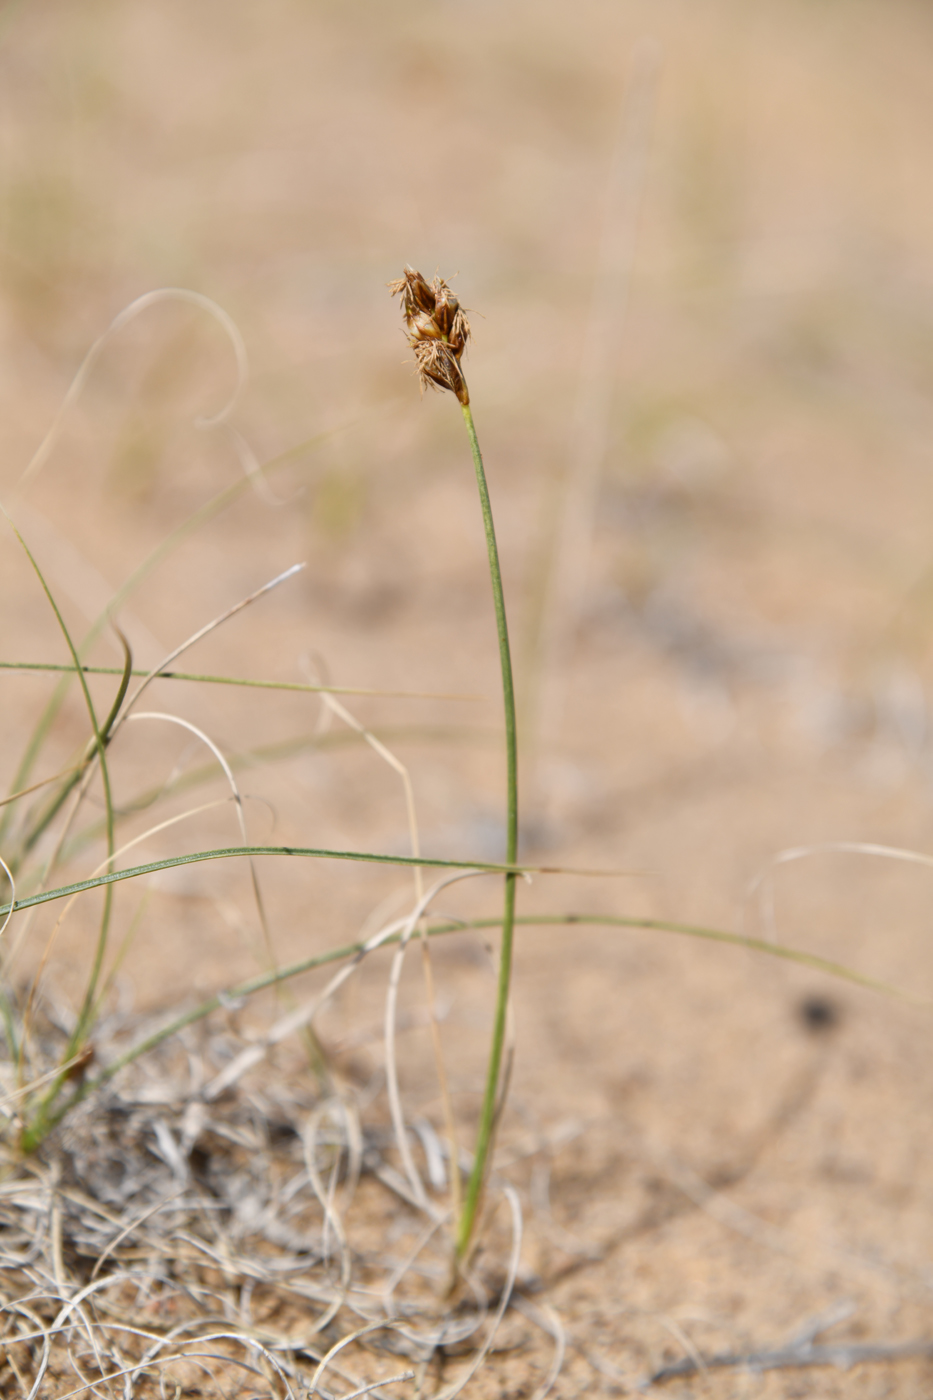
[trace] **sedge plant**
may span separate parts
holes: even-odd
[[[125,643],[123,667],[91,666],[83,659],[112,617],[151,572],[183,541],[254,483],[250,474],[223,490],[185,520],[137,567],[83,641],[72,640],[47,582],[23,538],[19,537],[64,637],[70,659],[62,662],[0,661],[1,668],[62,672],[49,703],[39,716],[8,796],[0,802],[1,891],[8,895],[0,905],[0,935],[13,916],[99,888],[105,900],[96,947],[81,1005],[59,1065],[30,1085],[26,1061],[35,985],[20,1025],[1,985],[0,1015],[11,1056],[21,1073],[15,1095],[19,1147],[33,1153],[76,1105],[125,1066],[226,1001],[239,999],[333,961],[354,965],[371,950],[402,937],[391,926],[364,944],[351,944],[285,967],[269,966],[261,975],[207,1000],[136,1043],[105,1065],[94,1064],[92,1031],[115,966],[105,969],[113,886],[176,867],[208,861],[270,857],[361,862],[415,869],[496,874],[505,881],[502,917],[444,926],[420,920],[424,939],[466,927],[502,929],[493,1030],[472,1164],[460,1201],[454,1193],[454,1254],[459,1267],[466,1264],[475,1236],[505,1094],[505,1049],[514,931],[517,925],[603,923],[617,927],[638,927],[716,940],[782,957],[890,994],[895,990],[844,968],[770,941],[682,924],[617,916],[516,916],[516,882],[521,873],[556,873],[557,867],[518,866],[518,777],[515,699],[503,587],[490,497],[461,361],[471,332],[465,314],[446,282],[437,276],[431,283],[410,268],[390,289],[401,298],[406,329],[422,384],[452,392],[460,403],[472,455],[485,532],[501,666],[506,748],[506,846],[504,862],[449,860],[297,845],[250,845],[241,828],[239,844],[120,867],[119,858],[143,838],[116,845],[116,834],[130,814],[153,806],[178,788],[201,785],[217,768],[194,769],[176,783],[160,784],[116,808],[109,796],[108,762],[112,744],[142,691],[151,680],[315,692],[391,694],[326,685],[209,675],[175,669],[175,660],[198,639],[294,573],[291,569],[198,631],[153,670],[136,671]],[[67,766],[37,781],[33,771],[63,701],[67,684],[78,681],[92,733]],[[60,864],[103,838],[104,858],[91,876],[58,885]],[[240,756],[238,762],[269,761],[323,741],[303,736]],[[99,719],[86,684],[89,672],[114,678],[114,697]],[[78,821],[92,781],[99,774],[104,813]],[[260,476],[302,456],[321,439],[311,439],[256,470]],[[35,869],[35,858],[45,837],[54,837],[52,850]],[[37,804],[23,812],[22,803],[33,795]],[[622,872],[577,870],[577,874],[617,874]],[[151,829],[162,830],[185,814]],[[142,685],[129,693],[134,676]],[[458,1161],[452,1141],[451,1163]]]
[[[470,1261],[490,1180],[493,1149],[508,1085],[506,1034],[512,970],[513,939],[516,927],[603,926],[615,929],[637,928],[703,939],[784,958],[817,971],[897,996],[905,994],[849,969],[772,941],[693,925],[620,915],[516,913],[517,882],[519,875],[557,873],[565,868],[517,864],[519,827],[516,710],[505,601],[490,497],[461,362],[471,331],[465,315],[447,283],[438,276],[429,284],[418,272],[408,269],[391,288],[400,297],[408,337],[422,384],[453,393],[461,407],[472,456],[485,533],[501,667],[506,757],[506,838],[503,862],[423,857],[416,838],[410,855],[293,844],[252,845],[242,818],[242,800],[232,769],[288,757],[301,749],[323,747],[326,737],[322,729],[226,757],[208,735],[178,715],[142,713],[135,706],[151,684],[247,687],[251,692],[277,690],[324,694],[327,705],[348,723],[352,741],[367,743],[403,775],[411,825],[415,832],[413,797],[404,766],[392,758],[382,739],[364,728],[333,699],[333,694],[395,694],[336,686],[209,674],[177,669],[178,660],[190,647],[293,575],[298,566],[286,571],[194,632],[153,668],[135,668],[129,646],[115,627],[123,651],[122,666],[90,665],[92,649],[124,604],[158,565],[199,528],[271,471],[306,455],[319,439],[304,443],[243,477],[209,500],[178,526],[131,574],[84,638],[72,637],[50,586],[23,536],[15,532],[50,606],[67,653],[55,662],[2,658],[0,669],[55,673],[59,678],[45,707],[39,714],[12,782],[12,790],[0,803],[0,939],[16,913],[15,944],[22,947],[33,917],[43,906],[60,900],[62,907],[26,999],[8,996],[3,985],[16,954],[9,960],[0,944],[0,1034],[6,1052],[0,1070],[0,1154],[11,1167],[13,1188],[24,1187],[25,1217],[35,1219],[35,1180],[46,1183],[49,1216],[60,1223],[48,1231],[50,1256],[46,1271],[60,1292],[63,1308],[79,1288],[122,1288],[135,1276],[146,1297],[154,1284],[149,1261],[139,1268],[121,1249],[133,1231],[183,1194],[180,1190],[151,1205],[123,1223],[106,1214],[106,1225],[120,1227],[99,1249],[89,1281],[66,1275],[68,1234],[57,1201],[57,1170],[41,1175],[49,1159],[41,1153],[51,1134],[90,1096],[99,1094],[123,1071],[141,1058],[152,1059],[162,1044],[221,1009],[229,1009],[267,989],[280,988],[303,973],[330,968],[326,985],[303,1004],[288,1008],[260,1038],[251,1038],[241,1051],[200,1084],[193,1107],[204,1110],[224,1096],[286,1036],[306,1033],[314,1050],[314,1019],[318,1010],[370,955],[393,944],[397,951],[387,1002],[387,1060],[391,1037],[389,1008],[400,974],[405,945],[417,927],[428,972],[428,946],[435,937],[458,934],[467,929],[500,931],[500,951],[491,1043],[471,1165],[462,1182],[448,1096],[444,1104],[451,1149],[449,1154],[453,1236],[447,1252],[454,1265],[442,1323],[412,1341],[409,1315],[404,1311],[406,1335],[420,1358],[451,1341],[450,1327],[468,1301],[450,1297],[460,1280],[469,1280]],[[193,1005],[177,1009],[155,1029],[143,1029],[115,1046],[96,1030],[124,955],[145,914],[147,895],[127,924],[118,950],[110,948],[113,915],[126,896],[115,888],[173,869],[217,861],[248,862],[253,874],[257,911],[265,933],[264,914],[252,862],[269,863],[271,859],[360,862],[383,868],[391,866],[415,874],[416,898],[412,911],[383,925],[363,939],[324,951],[318,950],[285,966],[278,964],[269,945],[264,970]],[[337,1237],[341,1262],[340,1287],[334,1292],[326,1278],[312,1280],[307,1296],[325,1303],[311,1330],[312,1338],[332,1326],[348,1297],[350,1252],[333,1200],[344,1149],[350,1181],[359,1176],[362,1137],[338,1099],[322,1097],[302,1132],[307,1183],[324,1212],[323,1238]],[[102,908],[97,937],[72,1024],[61,1026],[66,1036],[53,1052],[39,1015],[40,985],[56,934],[78,898],[99,890]],[[152,810],[173,794],[202,786],[221,769],[229,790],[223,801],[236,804],[239,844],[169,855],[128,865],[125,857],[159,833],[222,803],[214,800],[173,813],[132,835],[125,826],[135,814]],[[119,760],[125,723],[133,719],[180,724],[209,747],[213,762],[177,771],[169,780],[113,802],[109,775]],[[504,902],[500,915],[472,920],[441,920],[429,910],[435,894],[455,880],[482,873],[494,875],[504,883]],[[375,1294],[368,1288],[358,1290],[352,1300],[353,1332],[342,1334],[308,1377],[312,1393],[331,1357],[365,1333],[397,1325],[399,1319],[387,1314],[401,1276],[393,1259],[386,1291],[379,1295],[375,1318],[366,1310]],[[468,1372],[442,1394],[450,1400],[467,1388],[486,1356],[510,1301],[521,1250],[520,1212],[516,1193],[506,1184],[503,1191],[512,1213],[512,1247],[494,1315],[488,1319],[484,1340],[470,1361]],[[39,763],[70,686],[79,686],[84,704],[85,735],[63,768],[60,761],[43,774]],[[398,1173],[385,1173],[384,1182],[429,1217],[422,1240],[425,1244],[445,1217],[428,1198],[414,1167],[405,1182]],[[158,1258],[159,1277],[170,1289],[176,1266],[189,1288],[191,1256],[149,1255],[147,1243],[146,1260]],[[335,1140],[323,1143],[331,1161],[329,1186],[319,1169],[319,1129],[330,1117],[339,1120]],[[64,883],[66,866],[91,849],[98,856],[91,874]],[[210,1198],[211,1226],[203,1226],[197,1192],[192,1192],[193,1205],[187,1217],[195,1235],[213,1236],[215,1200]],[[48,1339],[31,1379],[33,1395],[37,1393],[54,1352]],[[95,1220],[104,1218],[93,1202],[99,1177],[81,1177],[83,1198]],[[405,1166],[406,1127],[401,1107],[393,1107],[395,1141]],[[248,1337],[225,1331],[226,1342],[239,1340],[262,1351],[262,1333],[251,1324]],[[425,892],[420,883],[422,870],[434,870],[439,878],[432,890]],[[56,1328],[56,1346],[68,1348],[67,1327]],[[82,1258],[87,1258],[87,1221],[81,1217]],[[469,1330],[486,1321],[481,1310],[465,1322]],[[578,875],[619,875],[619,871],[575,870]],[[294,1256],[295,1271],[307,1272],[307,1257]],[[101,705],[90,685],[107,689],[107,701]],[[171,1224],[170,1235],[187,1241],[192,1237]],[[5,1220],[16,1205],[5,1189]],[[24,1278],[29,1298],[35,1285],[32,1271]],[[308,1349],[308,1327],[303,1320],[301,1348]],[[81,1118],[75,1115],[75,1140],[82,1138]],[[442,1092],[444,1098],[443,1066],[436,1043]],[[255,1281],[255,1258],[250,1258],[248,1278]],[[435,1002],[429,981],[426,989],[430,1008]],[[394,1069],[388,1080],[399,1098]],[[115,1267],[105,1275],[103,1266],[109,1259]],[[373,1387],[357,1384],[356,1395]],[[442,1182],[432,1178],[432,1185],[442,1190]],[[326,1275],[329,1255],[322,1258]],[[14,1155],[33,1159],[16,1162]]]
[[[496,534],[485,471],[461,360],[471,333],[467,317],[446,281],[437,275],[430,284],[419,272],[406,267],[403,277],[389,284],[392,295],[399,295],[409,341],[422,385],[453,392],[460,405],[471,449],[484,526],[500,658],[505,726],[506,776],[506,865],[515,866],[518,853],[518,774],[516,712],[512,663]],[[510,870],[504,877],[504,901],[493,1031],[473,1162],[456,1229],[456,1257],[461,1263],[469,1252],[487,1174],[497,1119],[501,1110],[500,1092],[511,976],[517,874]]]

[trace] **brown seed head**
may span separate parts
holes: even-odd
[[[413,349],[422,387],[426,385],[452,391],[463,405],[469,404],[469,393],[459,362],[470,335],[469,322],[445,280],[436,276],[430,285],[417,271],[406,267],[403,277],[388,284],[391,294],[400,295],[409,343]]]

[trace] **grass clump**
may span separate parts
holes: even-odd
[[[391,288],[399,296],[421,383],[454,393],[462,409],[480,499],[501,668],[506,765],[505,847],[501,861],[428,858],[421,853],[411,776],[389,746],[336,698],[371,693],[348,687],[178,670],[177,662],[189,649],[297,575],[296,564],[200,627],[149,670],[139,667],[114,619],[155,567],[235,498],[308,445],[252,471],[199,508],[142,562],[82,639],[75,638],[24,534],[12,526],[57,623],[67,661],[1,658],[0,669],[47,670],[60,676],[26,743],[0,816],[0,862],[10,891],[3,905],[2,1182],[0,1186],[4,1394],[64,1396],[119,1383],[126,1395],[189,1393],[202,1384],[282,1395],[434,1392],[452,1400],[477,1375],[518,1292],[523,1224],[519,1194],[495,1169],[495,1143],[509,1080],[508,1018],[515,928],[588,923],[654,929],[757,949],[867,983],[848,970],[752,937],[625,915],[516,915],[517,880],[546,867],[520,865],[516,707],[506,612],[492,509],[463,367],[470,326],[447,282],[408,270]],[[139,708],[154,681],[314,692],[355,742],[367,744],[403,783],[409,827],[409,855],[313,844],[259,844],[249,838],[236,770],[251,761],[294,753],[287,743],[231,757],[205,730],[176,714]],[[263,970],[165,1015],[143,1019],[114,1004],[116,977],[142,916],[143,899],[114,952],[114,891],[164,871],[215,860],[247,862],[265,949]],[[399,867],[413,876],[408,912],[379,920],[367,936],[280,966],[267,919],[256,863],[274,856],[294,862],[329,860]],[[500,933],[491,1043],[472,1148],[465,1148],[448,1087],[429,950],[431,942],[472,928]],[[367,958],[384,948],[393,950],[385,1001],[386,1115],[366,1115],[366,1095],[337,1080],[314,1030],[320,1012]],[[226,795],[163,818],[157,808],[181,782],[150,786],[134,801],[118,807],[110,777],[130,721],[179,725],[212,761],[186,775],[186,791],[221,772]],[[408,1122],[395,1054],[402,961],[413,939],[420,941],[444,1125]],[[95,943],[74,1006],[57,1005],[43,984],[59,928],[81,896],[103,892]],[[142,861],[129,854],[148,838],[222,804],[234,807],[240,835],[238,843]],[[432,910],[444,888],[477,875],[495,875],[504,885],[501,914],[469,920],[447,920]],[[37,778],[71,682],[80,687],[87,735],[69,763]],[[16,957],[35,911],[48,903],[61,909],[31,984],[16,982]],[[539,1394],[555,1379],[565,1347],[560,1327],[525,1297],[525,1313],[550,1340],[555,1354]],[[91,649],[107,627],[115,628],[124,655],[122,668],[91,665]],[[249,1000],[272,988],[282,994],[260,1034],[241,1015]],[[306,1069],[279,1076],[268,1068],[280,1046],[303,1043]],[[305,1000],[286,990],[302,974],[328,969],[328,981]],[[386,1248],[386,1232],[402,1211],[408,1223],[402,1250]],[[145,832],[124,840],[124,821],[140,811],[154,818]],[[74,402],[100,349],[98,341],[65,402]],[[109,704],[94,703],[92,675],[113,686]],[[33,477],[52,451],[54,431],[29,467]],[[92,870],[73,868],[95,845],[102,854]],[[232,328],[240,383],[245,375],[245,350]],[[133,315],[162,298],[155,293],[129,308]]]
[[[277,463],[258,469],[196,512],[142,563],[83,638],[75,638],[24,534],[7,518],[56,620],[68,661],[3,658],[4,669],[58,671],[59,678],[28,739],[0,815],[3,867],[10,889],[1,915],[8,935],[2,994],[5,1051],[3,1081],[6,1252],[7,1364],[25,1394],[58,1383],[69,1365],[92,1384],[122,1383],[128,1392],[190,1379],[212,1346],[220,1376],[263,1373],[285,1392],[321,1384],[325,1370],[349,1383],[343,1355],[402,1352],[422,1370],[456,1346],[473,1355],[453,1395],[480,1366],[509,1302],[519,1260],[520,1210],[512,1189],[506,1191],[510,1237],[504,1285],[491,1297],[468,1267],[490,1168],[495,1123],[502,1108],[502,1071],[517,871],[517,749],[508,637],[490,502],[460,362],[470,327],[445,283],[406,274],[405,313],[424,379],[454,389],[464,409],[481,497],[502,659],[508,752],[508,836],[504,862],[428,859],[420,853],[411,787],[404,765],[335,698],[352,688],[223,676],[178,668],[183,653],[296,573],[292,568],[200,628],[149,671],[138,667],[115,618],[155,566]],[[140,912],[114,952],[114,893],[118,885],[203,860],[254,860],[274,854],[294,860],[332,858],[409,867],[414,879],[414,907],[361,942],[278,966],[253,865],[253,893],[267,943],[267,970],[150,1024],[112,1010],[114,982]],[[310,691],[404,778],[413,854],[250,843],[233,765],[207,733],[176,714],[144,711],[139,702],[154,680]],[[498,871],[505,877],[501,964],[493,1044],[475,1152],[459,1149],[435,1017],[435,1048],[446,1105],[446,1142],[422,1122],[414,1139],[407,1125],[394,1060],[396,1000],[405,945],[416,932],[422,944],[430,1007],[434,1006],[428,939],[460,926],[430,923],[431,901],[452,881]],[[110,774],[126,725],[133,720],[179,724],[208,749],[223,774],[240,823],[240,843],[136,863],[129,853],[156,833],[217,804],[208,802],[159,822],[156,808],[166,792],[155,787],[135,810],[153,810],[151,827],[128,841],[120,833],[131,807],[117,807]],[[386,944],[396,948],[387,996],[386,1039],[390,1124],[369,1126],[320,1058],[303,1086],[270,1096],[263,1064],[275,1046],[304,1033],[315,1052],[315,1015],[368,955]],[[431,1223],[428,1235],[403,1269],[361,1265],[349,1243],[346,1214],[374,1184]],[[78,899],[97,888],[103,904],[83,987],[73,1010],[50,1003],[43,984],[60,927]],[[251,996],[330,963],[335,971],[321,993],[301,1004],[286,996],[271,1026],[258,1040],[244,1040],[237,1012]],[[89,736],[73,760],[42,777],[42,762],[73,683],[81,690]],[[25,477],[31,482],[49,459],[66,413],[82,390],[106,339],[163,296],[155,293],[130,307],[93,347]],[[47,903],[61,910],[31,985],[16,984],[16,960],[35,912]],[[129,1293],[142,1287],[183,1321],[180,1331],[130,1323]],[[92,665],[90,650],[108,627],[115,627],[124,654],[121,668]],[[236,330],[213,303],[172,291],[224,324],[236,354],[239,387],[245,380],[245,352]],[[104,851],[95,868],[63,880],[68,866],[102,838]],[[301,1346],[269,1320],[301,1311]],[[113,681],[112,699],[103,709],[90,691],[92,676]],[[415,1377],[413,1369],[389,1375],[377,1359],[373,1384],[397,1384]],[[235,1325],[204,1336],[218,1309]],[[426,1155],[430,1191],[414,1158],[413,1140]],[[48,1301],[23,1311],[40,1278]],[[240,1294],[247,1278],[252,1298],[246,1327]],[[157,1105],[144,1092],[154,1076],[162,1086]],[[433,1198],[448,1192],[453,1216]],[[38,1222],[51,1215],[56,1224],[48,1236]],[[433,313],[411,301],[431,295]]]

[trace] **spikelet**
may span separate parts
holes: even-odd
[[[427,385],[452,391],[463,405],[469,404],[469,393],[460,365],[460,360],[470,335],[469,322],[447,283],[437,275],[430,285],[420,274],[407,266],[403,277],[388,284],[391,294],[400,295],[409,343],[413,350],[422,388]]]

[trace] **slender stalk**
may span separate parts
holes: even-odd
[[[470,442],[485,529],[500,654],[505,719],[507,768],[507,865],[513,868],[517,857],[518,833],[517,737],[513,675],[500,568],[493,517],[482,458],[470,407],[470,395],[460,362],[471,333],[469,321],[446,281],[437,275],[429,285],[418,271],[407,266],[402,277],[388,284],[393,297],[398,294],[422,389],[429,386],[454,393],[460,404]],[[498,1114],[506,1090],[502,1082],[502,1066],[510,988],[516,889],[514,868],[506,869],[497,997],[491,1047],[473,1165],[457,1227],[455,1258],[460,1265],[468,1254],[485,1183]]]
[[[15,857],[17,866],[23,861],[43,835],[74,789],[81,783],[97,754],[98,743],[96,735],[87,744],[81,761],[70,773],[66,773],[64,783],[22,837]],[[116,696],[106,720],[100,730],[100,737],[105,747],[109,745],[114,725],[125,698],[132,672],[132,658],[128,643],[120,631],[116,629],[124,648],[125,664],[121,673],[121,680]],[[114,813],[109,808],[105,823],[108,833],[114,819]],[[47,868],[50,873],[58,852]]]
[[[317,848],[252,845],[215,849],[164,858],[160,860],[87,878],[50,890],[44,890],[0,904],[0,919],[12,911],[17,912],[79,893],[172,868],[212,860],[263,855],[320,859],[331,859],[405,867],[419,866],[447,870],[486,871],[495,874],[547,874],[562,873],[615,876],[626,872],[589,870],[579,868],[543,866],[510,866],[498,862],[457,860]]]
[[[32,1124],[21,1135],[21,1147],[26,1153],[36,1150],[44,1135],[81,1101],[115,1076],[118,1072],[183,1029],[204,1018],[219,1007],[245,998],[300,974],[334,963],[364,956],[368,950],[365,942],[354,942],[250,978],[212,996],[184,1012],[116,1057],[99,1071],[77,1082],[67,1102],[59,1105],[43,1125],[41,1134]],[[795,963],[911,1004],[928,1007],[929,1000],[864,975],[845,965],[832,962],[809,952],[740,933],[658,919],[600,914],[565,913],[556,915],[536,914],[515,917],[514,924],[529,927],[611,927],[672,933],[730,945]],[[437,923],[426,928],[427,938],[502,927],[499,918],[483,918]],[[403,934],[395,933],[385,939],[382,949],[398,944]]]
[[[505,875],[504,903],[497,994],[492,1040],[474,1159],[457,1230],[456,1255],[461,1262],[468,1253],[485,1182],[495,1129],[510,987],[517,876],[511,872]],[[505,718],[507,769],[507,835],[506,864],[516,864],[518,847],[518,794],[516,717],[513,675],[501,574],[493,517],[483,463],[469,402],[461,405],[471,447],[484,523],[499,645]]]
[[[161,680],[179,680],[241,687],[314,694],[328,694],[388,698],[404,698],[473,701],[483,698],[475,695],[427,692],[393,691],[368,688],[325,685],[208,675],[160,669],[156,674],[151,670],[133,669],[130,673],[131,677],[154,678]],[[76,674],[76,666],[56,663],[8,662],[0,660],[0,670]],[[79,668],[85,674],[122,676],[126,668],[83,665]]]

